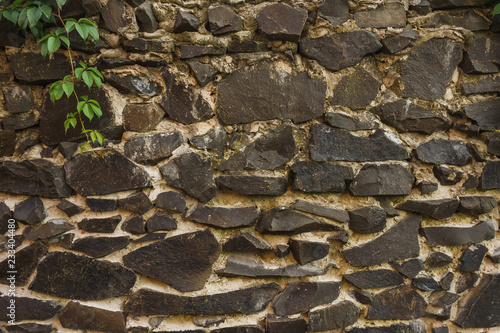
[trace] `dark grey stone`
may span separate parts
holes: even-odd
[[[454,214],[457,209],[459,205],[459,200],[456,198],[445,198],[447,199],[427,200],[409,200],[397,206],[396,208],[402,210],[406,210],[418,213],[425,214],[435,219],[440,220],[444,220],[450,218]]]
[[[429,0],[429,2],[432,8],[438,9],[445,8],[467,7],[483,6],[489,1],[485,0]]]
[[[205,315],[201,315],[193,318],[193,323],[197,326],[208,327],[213,326],[217,326],[225,322],[227,318],[225,316],[213,315],[203,316]],[[213,332],[222,332],[229,333],[233,332],[234,329],[236,333],[239,327],[243,330],[242,333],[253,333],[253,329],[251,328],[253,325],[248,326],[228,327],[210,331]],[[205,330],[202,330],[202,333],[205,333]],[[261,331],[257,331],[254,333],[258,333]],[[263,329],[259,326],[256,326],[261,329]]]
[[[191,61],[187,63],[196,81],[200,87],[204,87],[215,79],[215,75],[219,72],[209,64],[205,64],[195,61]]]
[[[83,305],[77,302],[69,301],[59,315],[59,320],[62,326],[69,329],[87,331],[87,330],[114,333],[121,333],[126,332],[126,318],[124,313],[120,311],[114,311]]]
[[[39,130],[36,128],[32,129],[25,130],[26,136],[20,139],[18,144],[17,151],[18,156],[22,156],[27,150],[39,143]],[[4,131],[2,132],[7,132],[8,137],[6,142],[9,146],[2,147],[3,149],[7,149],[7,151],[11,150],[15,145],[10,146],[10,142],[11,140],[15,140],[16,138],[12,136],[16,134],[8,134],[11,131]]]
[[[433,291],[441,289],[441,287],[439,283],[431,276],[425,275],[421,276],[419,276],[414,278],[412,282],[412,285],[416,288],[425,292],[429,291]]]
[[[23,297],[10,297],[6,295],[4,296],[0,296],[0,307],[3,309],[8,309],[12,299],[15,303],[15,320],[16,322],[28,320],[47,320],[53,318],[58,313],[62,306],[61,302],[49,300],[41,300],[33,298]],[[0,320],[4,322],[11,320],[8,315],[9,310],[5,310]]]
[[[381,42],[383,46],[381,51],[385,53],[393,54],[398,52],[408,47],[413,45],[413,42],[417,40],[418,36],[415,31],[408,27],[408,28],[404,29],[403,32],[398,35],[385,38]]]
[[[479,185],[479,181],[477,177],[473,176],[469,176],[469,177],[463,184],[463,188],[466,190],[476,189]]]
[[[11,333],[49,333],[53,331],[54,330],[52,326],[53,325],[48,325],[33,323],[20,323],[22,324],[9,325],[4,327],[6,332]]]
[[[290,253],[290,246],[287,244],[277,244],[274,253],[277,258],[283,258],[289,255]]]
[[[290,248],[292,255],[299,265],[304,265],[317,260],[321,259],[325,257],[329,254],[330,247],[329,243],[307,241],[303,240],[291,239],[289,241]]]
[[[448,333],[449,331],[448,326],[445,324],[443,324],[443,325],[435,327],[432,328],[432,333]]]
[[[382,45],[374,34],[370,32],[362,30],[354,30],[356,31],[334,34],[330,36],[325,36],[317,38],[306,38],[302,39],[299,46],[299,50],[302,55],[308,58],[318,61],[319,64],[331,71],[338,71],[344,68],[356,65],[367,55],[375,52],[382,48]]]
[[[37,197],[31,197],[17,204],[14,209],[13,218],[23,223],[31,225],[35,225],[43,221],[47,217],[47,213],[45,209],[44,205],[40,197],[36,196]]]
[[[274,40],[281,40],[294,42],[298,42],[300,37],[308,15],[305,9],[295,7],[295,8],[283,3],[275,3],[265,6],[256,16],[259,32],[269,39]]]
[[[329,100],[330,104],[346,106],[354,110],[364,109],[375,99],[382,84],[380,80],[367,71],[362,67],[357,67],[353,73],[342,77],[337,85],[333,88],[333,95]]]
[[[416,319],[424,315],[427,304],[424,298],[415,290],[407,285],[403,285],[382,291],[374,295],[372,303],[365,318],[372,320],[407,320]]]
[[[121,191],[141,188],[146,187],[151,187],[151,179],[149,175],[138,166],[118,152],[111,149],[100,150],[101,156],[96,158],[91,152],[86,152],[76,156],[64,164],[64,168],[66,172],[66,180],[69,186],[82,196],[102,195]]]
[[[409,195],[415,179],[410,171],[401,165],[383,164],[378,165],[374,164],[365,164],[355,177],[349,188],[351,193],[355,196],[389,195]]]
[[[163,118],[165,114],[165,111],[158,104],[154,103],[147,103],[143,104],[128,104],[124,107],[123,112],[123,125],[125,130],[140,132],[147,132],[153,130]]]
[[[260,52],[264,52],[269,51],[269,49],[266,42],[259,42],[251,40],[247,40],[243,41],[234,40],[229,43],[228,50],[229,53],[245,53]]]
[[[128,236],[112,237],[90,237],[77,238],[71,245],[71,250],[77,251],[96,258],[100,258],[122,249],[128,246],[130,240]]]
[[[75,142],[60,142],[58,146],[58,151],[63,155],[65,159],[69,160],[79,148],[79,144]]]
[[[177,220],[172,216],[168,214],[164,213],[160,211],[156,211],[154,215],[149,218],[146,223],[146,228],[147,232],[164,231],[169,231],[177,229]]]
[[[440,28],[444,26],[449,26],[460,27],[469,30],[473,31],[488,30],[490,23],[485,17],[473,11],[467,10],[468,11],[459,12],[452,14],[445,13],[439,12],[434,15],[426,22],[421,25],[424,28]]]
[[[217,184],[222,188],[231,190],[243,195],[279,196],[284,194],[287,189],[287,178],[278,176],[262,176],[240,175],[228,175],[217,177]]]
[[[215,126],[215,128],[212,128],[204,134],[196,136],[194,136],[189,139],[189,143],[195,147],[199,149],[213,151],[217,155],[218,159],[222,160],[224,153],[225,146],[228,138],[227,134],[225,130],[222,126]]]
[[[337,242],[341,244],[347,244],[349,240],[350,236],[348,232],[344,230],[345,231],[341,231],[333,235],[328,237],[327,240],[330,241]]]
[[[263,328],[261,326],[257,325],[244,325],[240,326],[236,326],[220,328],[210,330],[210,333],[263,333],[265,332]]]
[[[152,203],[144,192],[140,191],[127,196],[128,197],[118,199],[118,208],[122,209],[139,214],[144,214],[154,207]]]
[[[433,167],[433,171],[434,175],[441,185],[447,186],[450,185],[454,185],[460,181],[461,181],[462,177],[464,173],[455,169],[449,168],[445,166],[439,165]]]
[[[14,130],[4,130],[0,129],[0,157],[7,156],[13,156],[16,150],[16,134]],[[21,155],[23,154],[19,153],[19,148],[18,150],[18,154]]]
[[[121,215],[115,215],[110,217],[96,218],[86,218],[79,222],[78,223],[78,228],[86,232],[97,233],[113,233],[116,227],[122,219]]]
[[[480,187],[482,190],[499,189],[500,187],[500,177],[497,176],[500,174],[500,161],[487,161],[483,169],[481,176],[480,183]]]
[[[422,231],[427,240],[427,241],[430,246],[445,245],[463,245],[479,243],[485,240],[489,240],[494,238],[498,227],[496,220],[492,219],[487,221],[481,221],[472,226],[462,227],[450,226],[426,227],[422,228]]]
[[[273,250],[272,246],[264,239],[250,232],[241,232],[243,233],[230,237],[223,245],[223,251],[227,251],[229,252],[233,251],[238,252],[244,252],[251,251],[249,252],[269,251]]]
[[[187,45],[180,45],[180,59],[182,60],[194,58],[204,56],[211,56],[222,55],[226,53],[227,49],[224,47],[217,48],[211,45],[207,46]]]
[[[101,8],[100,12],[103,20],[104,26],[110,31],[114,33],[118,33],[120,29],[127,26],[127,22],[125,18],[126,10],[126,5],[122,1],[118,0],[109,0],[105,6]]]
[[[123,41],[123,45],[126,51],[133,52],[148,52],[171,53],[174,51],[174,41],[166,39],[155,39],[135,38],[131,40],[127,40]],[[147,67],[157,67],[166,64],[156,63],[156,65],[153,63],[143,63],[139,60],[130,61],[130,63],[126,62],[128,60],[121,60],[124,62],[120,64],[117,59],[113,66],[109,66],[112,68],[121,67],[121,66],[138,64]],[[109,60],[105,61],[110,65]]]
[[[360,11],[354,14],[354,19],[358,27],[363,28],[386,28],[391,27],[398,28],[406,26],[406,13],[405,9],[403,5],[395,2],[396,3],[387,3],[380,6],[372,10]]]
[[[309,311],[309,330],[312,332],[320,332],[338,329],[355,324],[360,315],[360,311],[356,305],[352,302],[347,300],[348,301],[343,301],[318,310]]]
[[[40,223],[36,225],[26,227],[23,231],[23,235],[25,239],[35,241],[39,239],[44,240],[58,235],[75,228],[74,225],[64,218],[55,218],[43,223]]]
[[[458,300],[460,296],[456,294],[452,293],[443,290],[439,290],[431,293],[429,297],[429,304],[443,308],[445,308],[451,305]]]
[[[436,183],[424,180],[419,183],[418,186],[422,195],[427,194],[434,192],[438,189],[439,186],[438,183]]]
[[[9,219],[12,219],[13,212],[10,209],[5,203],[6,202],[2,201],[0,203],[0,234],[5,234],[9,229]],[[14,223],[14,229],[18,229],[20,227],[19,226],[16,220]]]
[[[372,295],[371,293],[367,291],[354,289],[355,290],[350,291],[350,295],[356,299],[359,303],[368,305],[371,304],[372,300]]]
[[[388,217],[393,217],[401,215],[399,213],[385,197],[376,197],[376,199],[379,203],[381,208],[384,210]]]
[[[484,35],[476,34],[474,38],[464,54],[462,64],[461,62],[460,66],[466,74],[498,73],[500,70],[498,66],[499,62],[498,58],[498,54],[500,51],[500,37],[495,35]]]
[[[489,249],[479,243],[478,245],[472,245],[467,248],[462,254],[463,255],[459,258],[460,262],[457,268],[462,271],[467,272],[474,272],[479,270],[481,266],[483,260]]]
[[[487,138],[486,142],[487,146],[487,150],[489,154],[492,154],[500,157],[500,133],[495,132],[491,134]]]
[[[124,74],[114,73],[105,73],[105,80],[116,88],[121,92],[127,94],[140,95],[144,95],[150,97],[160,94],[162,90],[160,85],[156,82],[144,76],[137,76]]]
[[[453,258],[442,252],[433,252],[425,259],[424,263],[424,267],[426,270],[440,268],[446,266],[448,266],[453,260]]]
[[[340,25],[349,19],[349,7],[348,0],[326,0],[319,6],[318,11],[318,16],[319,16],[327,20],[334,26]]]
[[[7,107],[7,110],[12,114],[29,112],[34,107],[34,103],[32,91],[29,86],[15,86],[11,87],[3,88],[3,93]]]
[[[16,287],[24,286],[28,283],[32,274],[37,267],[39,260],[46,255],[49,249],[48,246],[40,242],[35,242],[20,250],[16,250],[15,257],[15,267],[17,272],[15,275],[15,283]],[[0,262],[0,283],[6,285],[10,285],[10,280],[6,279],[12,276],[7,272],[11,271],[9,259],[7,258]]]
[[[35,84],[46,84],[58,80],[63,79],[64,76],[71,72],[71,66],[68,58],[63,53],[54,53],[52,60],[44,59],[40,53],[26,52],[14,52],[8,57],[9,65],[15,76],[20,82]]]
[[[361,289],[379,288],[392,286],[399,285],[404,283],[403,277],[394,270],[386,269],[378,269],[374,270],[363,270],[348,274],[343,274],[343,278],[355,286]]]
[[[347,130],[352,131],[364,130],[377,129],[379,124],[367,122],[363,122],[353,117],[343,114],[335,112],[330,112],[325,113],[325,120],[330,126]]]
[[[109,199],[95,198],[91,198],[87,197],[86,200],[87,205],[90,209],[91,211],[98,212],[102,212],[113,211],[117,209],[118,208],[118,204],[117,199]]]
[[[498,204],[497,200],[492,196],[459,196],[460,204],[457,210],[463,213],[474,216],[478,216],[482,214],[488,213],[494,209]]]
[[[260,211],[256,206],[250,207],[238,207],[234,208],[230,207],[221,207],[209,206],[195,205],[188,210],[184,217],[186,220],[208,225],[212,227],[225,229],[228,228],[238,228],[254,226],[260,215]]]
[[[38,118],[34,112],[28,112],[24,113],[19,113],[4,117],[2,121],[3,126],[4,130],[19,130],[28,128],[34,126],[38,124]]]
[[[217,93],[218,108],[217,112],[219,120],[225,125],[232,124],[248,123],[258,120],[278,119],[283,120],[290,119],[294,122],[298,123],[321,117],[324,111],[324,101],[326,94],[326,82],[317,78],[310,78],[306,72],[301,72],[295,76],[290,75],[280,70],[276,70],[266,63],[261,63],[253,67],[245,67],[235,71],[222,79],[218,86]]]
[[[386,217],[387,215],[384,210],[376,206],[370,206],[348,211],[349,215],[349,228],[353,231],[357,233],[366,234],[370,234],[382,231],[386,225]]]
[[[418,231],[421,221],[421,216],[417,215],[412,215],[402,220],[379,237],[360,245],[341,251],[345,258],[351,265],[356,267],[363,266],[368,266],[375,265],[396,260],[417,257],[419,254],[420,247],[418,241]]]
[[[282,317],[277,317],[268,313],[266,320],[266,333],[305,333],[307,330],[307,323],[304,318],[300,317],[296,318]]]
[[[344,330],[345,333],[425,333],[426,331],[425,324],[417,320],[415,320],[407,324],[401,323],[393,324],[389,326],[375,326],[357,327]]]
[[[461,84],[461,89],[465,95],[477,94],[496,93],[500,92],[500,76],[479,75],[481,76],[467,76]]]
[[[454,42],[448,38],[433,38],[412,49],[407,60],[401,63],[401,76],[400,80],[403,85],[401,92],[402,97],[419,98],[429,100],[436,100],[444,96],[446,89],[452,78],[453,73],[462,59],[463,44]]]
[[[471,157],[465,144],[464,141],[439,139],[433,139],[419,145],[416,150],[416,154],[418,159],[426,163],[435,164],[447,164],[463,166],[469,163],[471,159]]]
[[[479,273],[465,272],[461,274],[461,276],[456,280],[455,285],[455,289],[458,294],[460,294],[469,289],[473,287],[479,279]]]
[[[133,242],[138,243],[151,242],[165,239],[167,235],[167,233],[149,233],[149,234],[133,240]]]
[[[173,151],[182,145],[183,141],[182,134],[177,131],[169,131],[171,132],[166,132],[154,134],[149,134],[142,136],[132,138],[125,143],[124,150],[126,156],[137,163],[153,165],[171,156]]]
[[[178,192],[172,191],[167,192],[163,192],[159,194],[156,199],[156,207],[163,209],[181,213],[185,211],[186,203],[185,196]]]
[[[453,282],[455,275],[453,272],[449,271],[446,271],[442,276],[440,280],[440,284],[443,290],[450,290],[452,282]]]
[[[487,256],[490,261],[496,264],[500,263],[500,248],[496,248],[491,254]]]
[[[310,202],[304,200],[298,199],[295,203],[290,206],[292,209],[331,219],[343,223],[349,222],[349,215],[346,210],[341,209],[337,209],[326,206],[320,205]]]
[[[500,116],[497,111],[500,105],[500,99],[495,99],[476,102],[465,106],[464,109],[466,116],[471,119],[477,123],[481,130],[493,130],[500,129]]]
[[[243,29],[243,19],[239,16],[231,9],[225,6],[216,5],[209,7],[208,12],[208,27],[211,33],[215,35],[218,35],[235,32],[239,31]]]
[[[228,314],[246,314],[257,313],[263,311],[282,287],[275,283],[270,283],[249,288],[223,293],[204,296],[185,296],[163,293],[147,289],[140,289],[131,296],[125,305],[125,311],[135,316],[170,315]]]
[[[407,278],[412,279],[421,271],[423,267],[423,263],[421,259],[417,258],[413,259],[411,259],[406,261],[400,262],[390,262],[391,266],[395,269],[400,273],[407,277]]]
[[[153,11],[151,2],[145,2],[136,8],[135,14],[138,24],[141,31],[151,33],[155,32],[158,28],[158,22],[155,17]]]
[[[6,19],[5,19],[0,22],[0,30],[4,33],[0,37],[0,46],[3,47],[8,46],[21,47],[25,40],[22,33],[17,28],[14,24]],[[10,3],[4,2],[1,7],[6,6],[12,4]],[[4,81],[8,82],[9,78]]]
[[[305,192],[312,193],[332,192],[339,193],[344,192],[346,188],[346,182],[352,180],[354,175],[351,166],[335,165],[327,163],[314,163],[306,161],[299,161],[290,166],[290,168],[293,174],[293,189]]]
[[[176,19],[173,32],[176,33],[180,33],[188,31],[189,32],[196,32],[201,23],[197,17],[187,12],[181,11],[183,10],[178,10],[176,17]]]
[[[136,216],[131,216],[125,220],[121,226],[121,230],[128,232],[135,235],[140,235],[146,233],[145,224],[145,222],[142,216],[134,215]]]

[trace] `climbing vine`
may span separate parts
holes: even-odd
[[[84,18],[77,20],[73,18],[62,18],[61,10],[67,0],[57,0],[55,9],[51,0],[16,0],[10,4],[5,0],[0,0],[0,20],[5,19],[9,20],[21,30],[32,33],[41,45],[41,54],[45,58],[62,49],[66,52],[68,60],[71,65],[71,72],[62,79],[52,84],[49,90],[50,100],[54,103],[65,95],[69,98],[75,96],[77,103],[76,111],[68,113],[64,122],[65,134],[70,127],[76,128],[79,122],[82,129],[82,134],[86,137],[86,141],[80,145],[81,152],[87,149],[92,150],[92,143],[97,142],[102,146],[104,142],[104,136],[96,130],[85,129],[84,117],[91,121],[96,115],[99,119],[102,115],[102,110],[98,102],[86,95],[79,96],[75,90],[75,84],[80,79],[90,89],[95,85],[100,89],[104,78],[97,68],[80,61],[75,67],[74,52],[71,47],[69,34],[75,29],[83,42],[92,37],[96,42],[99,38],[99,32],[96,24],[88,19]],[[44,35],[44,26],[51,26],[53,32]]]

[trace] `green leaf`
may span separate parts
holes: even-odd
[[[97,141],[97,139],[94,131],[93,130],[90,134],[91,141],[93,142]]]
[[[53,103],[55,103],[55,101],[60,99],[63,96],[64,92],[63,87],[62,89],[61,81],[58,81],[54,83],[49,90],[49,92],[50,98]]]
[[[74,19],[65,19],[65,28],[67,33],[69,33],[74,30],[76,22],[76,20]]]
[[[41,47],[41,53],[44,58],[45,58],[48,53],[48,50],[47,43],[43,43]]]
[[[65,92],[67,97],[70,98],[70,97],[74,90],[74,84],[72,82],[68,81],[62,84],[62,87],[64,91]]]
[[[97,140],[102,147],[105,140],[104,136],[100,133],[98,131],[94,131],[95,134],[97,138]]]
[[[48,49],[49,53],[52,53],[58,50],[60,46],[60,42],[59,38],[55,37],[49,37],[49,39],[47,41]]]
[[[75,75],[78,79],[79,78],[81,77],[83,72],[84,72],[84,69],[82,68],[76,68],[75,71]]]
[[[59,28],[55,30],[55,33],[57,36],[61,35],[61,34],[66,32],[67,31],[63,28]]]
[[[83,112],[87,118],[88,118],[90,122],[94,116],[94,114],[92,110],[88,104],[86,104],[83,108]]]
[[[93,73],[91,72],[88,73],[92,76],[93,80],[99,89],[101,88],[102,80],[97,76]]]
[[[69,129],[70,123],[69,119],[68,119],[64,121],[64,124],[65,134],[67,134],[67,130]]]
[[[48,19],[50,19],[52,11],[52,9],[51,7],[47,5],[44,5],[40,7],[40,9],[44,16]]]
[[[78,112],[82,111],[83,107],[87,104],[86,103],[85,101],[80,101],[77,105],[77,111],[80,111]]]
[[[93,104],[89,104],[92,110],[98,117],[99,119],[102,115],[102,110],[97,106]]]
[[[103,77],[101,73],[94,67],[89,67],[88,69],[94,73],[102,80],[103,80]]]
[[[80,97],[87,102],[88,100],[88,96],[87,95],[84,95]]]
[[[40,38],[43,34],[43,27],[41,23],[39,22],[34,26],[30,27],[30,29],[32,33],[36,38]]]
[[[20,28],[24,30],[27,28],[28,22],[27,14],[28,8],[24,8],[20,13],[18,19],[18,24]]]
[[[4,17],[10,21],[15,24],[17,21],[18,20],[13,17],[13,13],[9,11],[8,12],[7,10],[2,12]]]
[[[64,42],[69,49],[70,46],[70,42],[68,38],[63,36],[59,36],[59,39]]]
[[[42,14],[38,7],[33,6],[33,7],[28,8],[27,12],[26,14],[29,21],[30,26],[35,26],[40,18]]]
[[[56,2],[59,8],[62,9],[63,5],[64,6],[66,2],[66,0],[56,0]]]
[[[72,128],[76,128],[77,122],[76,118],[70,118],[70,124],[74,127]]]
[[[91,77],[90,76],[88,71],[84,71],[82,75],[82,78],[85,83],[88,87],[90,89],[93,83],[93,81]]]
[[[41,38],[40,38],[38,42],[41,43],[45,41],[49,38],[55,36],[52,34],[48,34],[46,35]]]
[[[492,15],[493,16],[500,14],[500,4],[497,4],[494,8]]]
[[[96,27],[91,26],[89,27],[88,28],[89,33],[95,41],[99,40],[99,35],[98,31]]]
[[[74,77],[73,75],[66,75],[63,79],[63,81],[66,81]]]
[[[75,28],[83,40],[85,41],[88,36],[89,32],[88,33],[88,28],[86,25],[82,24],[75,23]]]

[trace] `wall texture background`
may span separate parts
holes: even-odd
[[[172,0],[156,2],[137,0],[69,0],[62,13],[67,17],[88,17],[100,25],[101,41],[72,44],[79,58],[99,67],[106,79],[102,89],[94,91],[105,115],[87,125],[104,133],[108,141],[97,157],[78,151],[79,129],[64,134],[63,122],[76,105],[74,100],[49,101],[48,87],[71,70],[63,52],[44,61],[32,36],[21,34],[4,21],[0,22],[0,228],[0,314],[5,332],[70,332],[74,331],[129,332],[291,333],[298,332],[500,332],[500,246],[497,202],[500,198],[500,22],[491,19],[493,3],[483,0],[348,1],[344,0],[271,2],[235,0]],[[16,298],[9,297],[8,219],[16,219]],[[8,324],[11,299],[16,303],[16,322]],[[87,93],[84,86],[77,88],[80,95]]]

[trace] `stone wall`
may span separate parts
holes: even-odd
[[[5,21],[0,22],[0,230],[0,314],[5,332],[95,331],[108,332],[287,333],[304,332],[500,332],[500,238],[498,231],[500,188],[500,21],[491,21],[493,3],[483,0],[354,0],[264,2],[237,0],[166,0],[158,3],[139,0],[69,0],[62,13],[67,17],[89,17],[100,25],[101,40],[84,44],[71,35],[78,58],[97,66],[106,78],[102,90],[77,86],[77,93],[96,95],[104,114],[87,125],[104,133],[108,141],[95,155],[79,152],[80,128],[64,133],[63,123],[77,102],[63,98],[52,105],[47,93],[51,83],[69,73],[70,67],[64,52],[44,60],[32,36],[19,33]],[[10,297],[9,227],[15,218],[15,297]],[[8,317],[10,301],[15,300],[15,321]]]

